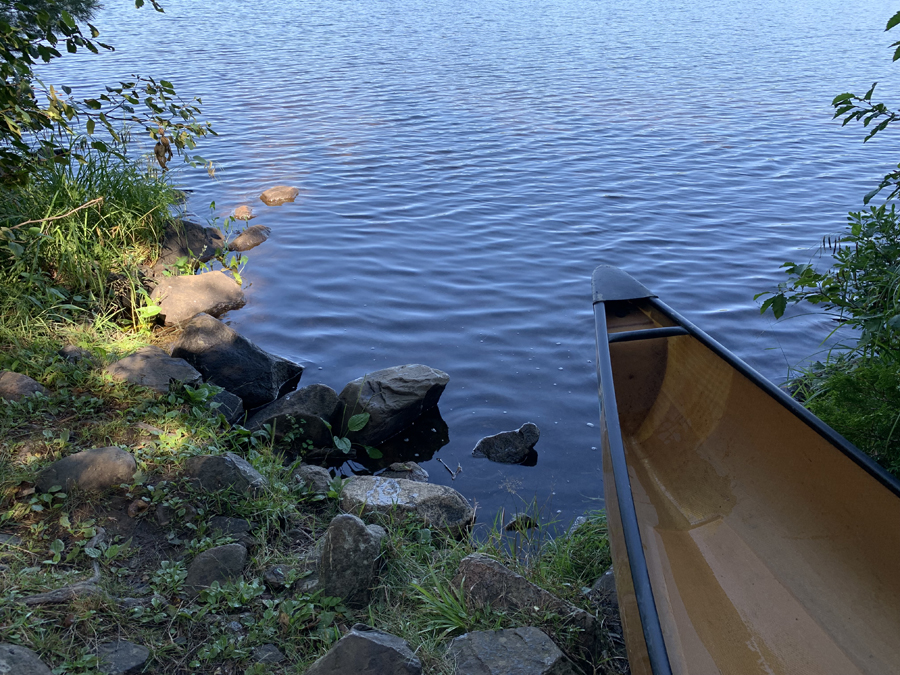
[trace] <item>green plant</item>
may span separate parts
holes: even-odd
[[[352,451],[353,442],[346,435],[350,433],[360,431],[368,424],[370,417],[369,413],[365,412],[352,415],[347,422],[343,430],[343,436],[333,435],[333,439],[334,447],[339,450],[344,454],[348,454]],[[383,455],[380,450],[371,446],[362,444],[357,444],[364,449],[370,458],[377,459],[381,458]],[[331,425],[326,422],[326,424],[331,430]]]
[[[848,215],[849,226],[845,233],[821,249],[820,253],[829,250],[835,261],[827,270],[819,271],[811,264],[783,263],[790,280],[779,284],[778,290],[756,294],[756,298],[768,296],[761,306],[761,313],[771,309],[776,318],[780,318],[788,305],[805,301],[820,306],[833,315],[840,325],[848,326],[859,331],[859,340],[852,349],[865,357],[876,356],[892,360],[898,357],[900,349],[900,221],[894,207],[883,206]]]

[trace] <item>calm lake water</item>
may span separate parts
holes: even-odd
[[[822,236],[839,231],[847,214],[897,159],[887,135],[863,146],[861,129],[831,123],[830,99],[844,90],[863,91],[876,79],[889,94],[891,37],[882,30],[897,4],[885,1],[651,0],[310,0],[303,2],[165,0],[166,14],[134,9],[130,0],[110,0],[95,21],[116,53],[62,59],[44,72],[48,83],[69,84],[82,96],[137,72],[172,80],[182,94],[202,96],[204,112],[221,135],[198,148],[218,166],[213,181],[204,170],[180,169],[175,182],[193,190],[187,209],[198,217],[225,217],[239,204],[251,204],[273,237],[249,254],[247,306],[226,319],[262,347],[308,366],[301,385],[322,382],[336,389],[368,371],[404,363],[424,363],[448,372],[452,379],[439,405],[450,439],[425,466],[434,482],[452,485],[479,504],[481,522],[535,500],[563,523],[602,504],[590,274],[599,262],[620,265],[769,378],[782,380],[789,366],[816,352],[830,325],[819,315],[776,324],[759,314],[753,295],[781,281],[780,262],[808,260]],[[505,466],[470,457],[477,439],[531,421],[542,429],[536,466]],[[297,202],[270,209],[257,200],[261,191],[278,183],[301,188]],[[453,482],[436,458],[463,470]]]

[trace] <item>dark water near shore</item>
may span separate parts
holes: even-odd
[[[264,348],[308,365],[302,384],[321,381],[337,389],[367,371],[403,363],[426,363],[452,375],[439,407],[451,439],[436,455],[462,472],[452,485],[478,502],[482,520],[535,499],[564,522],[602,504],[590,276],[598,263],[619,264],[773,380],[818,349],[829,323],[817,315],[776,325],[759,314],[753,295],[781,281],[780,262],[808,260],[821,237],[841,229],[846,215],[896,159],[887,135],[863,146],[861,130],[831,123],[830,98],[847,89],[860,92],[892,73],[884,24],[896,9],[891,2],[819,0],[788,4],[763,1],[429,0],[259,2],[167,0],[165,16],[133,9],[127,0],[111,0],[95,21],[116,53],[63,59],[44,73],[48,83],[73,85],[83,95],[137,72],[172,80],[183,94],[202,95],[204,112],[221,135],[198,149],[218,165],[214,182],[203,170],[183,169],[176,182],[194,190],[187,208],[199,217],[228,215],[239,203],[253,204],[258,223],[273,227],[270,242],[250,252],[248,306],[228,317],[232,325]],[[504,466],[469,457],[478,438],[528,422],[542,428],[536,467]],[[295,203],[268,209],[256,197],[273,184],[296,185],[302,193]],[[434,460],[424,464],[435,482],[451,484],[450,475]]]

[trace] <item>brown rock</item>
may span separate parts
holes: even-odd
[[[240,286],[232,278],[221,271],[213,271],[200,274],[164,278],[152,292],[151,297],[159,306],[166,326],[176,325],[191,318],[199,313],[204,313],[217,317],[228,311],[243,307],[246,301]]]
[[[183,359],[171,357],[158,346],[148,346],[140,349],[134,353],[107,366],[104,371],[114,379],[153,389],[161,393],[167,393],[172,381],[193,385],[199,384],[202,380],[200,373]]]
[[[233,217],[237,220],[249,220],[255,217],[250,206],[245,205],[241,205],[236,208],[233,213]]]
[[[48,390],[35,380],[27,376],[17,373],[9,371],[0,371],[0,398],[16,401],[20,401],[27,396],[37,393],[48,394]]]
[[[268,206],[277,206],[287,202],[293,202],[295,198],[299,195],[299,189],[294,187],[280,185],[271,188],[267,190],[260,195],[260,199]]]

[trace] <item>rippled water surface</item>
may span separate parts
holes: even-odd
[[[204,112],[221,135],[198,149],[218,165],[214,182],[203,170],[183,169],[176,182],[194,190],[188,206],[198,217],[227,216],[238,204],[251,204],[274,235],[250,254],[248,306],[227,318],[234,327],[268,350],[305,363],[304,385],[321,381],[336,388],[370,370],[416,361],[447,371],[452,378],[439,406],[451,439],[426,466],[435,482],[452,484],[437,458],[463,469],[452,485],[478,502],[482,520],[535,498],[564,522],[602,504],[590,276],[597,263],[619,264],[768,377],[783,378],[787,367],[816,351],[829,323],[815,316],[776,325],[760,315],[752,295],[779,282],[781,261],[808,259],[821,236],[836,231],[894,159],[886,136],[862,146],[862,131],[831,123],[830,98],[846,89],[861,91],[890,75],[889,37],[882,28],[896,7],[883,1],[654,0],[453,0],[165,1],[166,15],[134,9],[128,0],[109,0],[95,22],[116,53],[62,59],[45,74],[50,83],[74,85],[78,95],[138,72],[172,80],[183,94],[202,96]],[[469,456],[478,438],[528,422],[541,427],[537,466],[504,466]],[[269,209],[257,200],[261,191],[275,184],[296,185],[302,193],[295,203]]]

